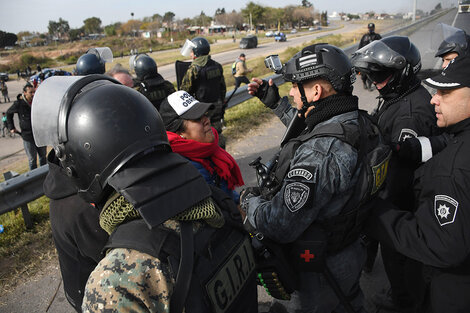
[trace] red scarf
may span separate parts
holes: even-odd
[[[219,136],[216,130],[212,128],[215,139],[212,143],[202,143],[194,140],[190,140],[182,138],[177,134],[172,132],[167,131],[169,142],[173,151],[191,160],[199,163],[212,174],[215,171],[219,177],[227,181],[229,190],[233,190],[236,186],[240,186],[244,185],[239,166],[230,154],[220,147],[218,145]]]

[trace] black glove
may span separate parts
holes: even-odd
[[[250,198],[257,196],[258,196],[262,193],[261,192],[259,187],[250,187],[243,189],[240,194],[240,205],[241,209],[245,212],[247,211],[248,202]]]
[[[420,164],[422,160],[422,151],[420,141],[416,138],[409,138],[402,142],[392,144],[392,150],[397,154],[400,159],[411,162],[414,164]]]
[[[263,80],[263,84],[259,87],[255,95],[257,97],[268,107],[272,109],[275,109],[280,98],[278,90],[278,88],[273,82],[273,86],[269,86],[269,82],[265,80]]]

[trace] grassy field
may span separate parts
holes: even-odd
[[[47,197],[42,197],[28,204],[34,225],[32,229],[27,230],[24,225],[21,211],[11,212],[0,216],[0,222],[4,227],[4,232],[0,234],[0,292],[4,292],[17,284],[21,277],[32,275],[41,269],[43,263],[55,260],[56,254],[52,240],[48,213],[49,201]],[[272,116],[271,111],[264,106],[256,97],[227,110],[225,116],[226,127],[224,134],[228,140],[227,144],[236,139],[241,138],[250,130],[259,126]],[[341,47],[349,44],[355,41],[359,34],[355,33],[327,36],[309,43],[326,42]],[[260,57],[248,60],[247,66],[254,69],[252,77],[264,77],[272,74],[264,65],[264,58]],[[280,54],[281,61],[285,62],[303,47],[290,47]],[[229,90],[233,89],[234,81],[229,65],[224,66],[225,79]],[[28,170],[27,160],[15,162],[10,170],[23,173]],[[290,84],[285,84],[279,87],[281,96],[288,95]],[[174,62],[175,52],[169,52],[164,60],[169,63]],[[220,48],[226,50],[233,49],[238,44],[229,44]],[[214,48],[213,53],[221,52]],[[122,65],[129,66],[124,61]]]

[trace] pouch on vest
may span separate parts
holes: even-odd
[[[320,226],[313,224],[294,242],[291,244],[290,259],[295,269],[300,272],[323,272],[325,264],[327,243],[327,237],[325,231]]]

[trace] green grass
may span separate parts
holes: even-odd
[[[0,216],[0,222],[4,227],[4,232],[0,234],[0,292],[4,292],[17,284],[26,275],[33,275],[42,268],[41,263],[49,260],[55,257],[56,253],[53,244],[49,219],[49,199],[44,196],[28,204],[29,210],[33,224],[32,229],[26,229],[21,210],[12,211]]]

